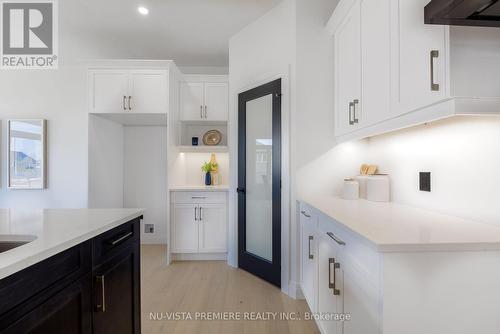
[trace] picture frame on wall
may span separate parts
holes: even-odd
[[[47,149],[46,145],[47,131],[47,123],[45,119],[12,119],[8,121],[8,189],[46,189],[46,165]]]

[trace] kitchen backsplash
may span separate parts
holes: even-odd
[[[391,197],[394,202],[403,203],[465,218],[496,224],[500,224],[500,154],[497,149],[500,138],[500,117],[493,116],[485,117],[460,116],[370,138],[366,140],[341,144],[298,171],[298,187],[301,194],[340,194],[344,177],[356,174],[361,163],[373,163],[379,165],[379,172],[389,174],[391,178]],[[432,192],[419,191],[419,172],[431,172]]]

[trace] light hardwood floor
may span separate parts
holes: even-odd
[[[166,316],[171,312],[188,312],[194,319],[197,312],[236,312],[242,316],[247,312],[279,312],[292,313],[298,317],[303,317],[304,313],[310,311],[304,300],[292,300],[274,286],[242,270],[229,267],[222,261],[194,261],[176,262],[169,266],[165,266],[165,247],[144,245],[141,249],[142,334],[158,333],[179,334],[215,333],[219,334],[230,333],[264,334],[297,333],[319,333],[314,321],[298,320],[231,320],[227,321],[217,320],[210,321],[206,320],[151,320],[150,311],[156,316]]]

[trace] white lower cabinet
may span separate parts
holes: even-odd
[[[340,263],[339,274],[337,277],[337,286],[340,292],[342,303],[341,312],[349,315],[350,320],[342,322],[342,333],[354,334],[358,333],[369,334],[374,334],[379,333],[378,318],[378,292],[377,285],[373,284],[367,280],[361,273],[357,272],[355,268],[344,262]]]
[[[301,262],[302,266],[301,277],[301,288],[304,295],[309,304],[309,306],[312,312],[316,312],[317,308],[316,293],[317,287],[318,271],[317,264],[318,266],[317,247],[318,242],[315,229],[309,224],[302,222],[301,241]]]
[[[225,193],[207,192],[174,192],[172,197],[171,210],[171,253],[195,254],[200,253],[225,253],[227,250],[227,202]]]
[[[194,204],[173,204],[172,225],[172,252],[183,253],[194,253],[198,251],[198,242],[199,226],[197,216],[198,205]]]
[[[226,204],[199,204],[199,221],[198,246],[200,252],[226,252],[227,237],[226,228]]]
[[[302,237],[301,248],[301,287],[308,304],[315,317],[319,329],[322,334],[439,334],[447,333],[460,334],[474,333],[487,334],[498,334],[500,326],[500,312],[498,306],[500,291],[497,287],[500,280],[500,249],[469,249],[469,245],[462,249],[456,249],[460,245],[426,244],[427,248],[415,248],[414,244],[404,244],[409,240],[402,238],[401,244],[410,247],[397,249],[382,249],[366,235],[359,234],[340,221],[324,214],[310,205],[301,203],[300,210],[305,212],[309,218],[300,213]],[[308,245],[308,236],[314,237],[310,252]],[[336,317],[344,317],[344,321],[335,321]],[[352,201],[345,202],[352,209]],[[309,254],[315,258],[309,262]]]
[[[322,315],[321,319],[318,323],[323,333],[331,333],[333,334],[342,333],[342,323],[335,318],[335,315],[342,312],[342,304],[343,294],[341,294],[341,287],[336,284],[340,284],[340,280],[338,276],[340,275],[339,265],[340,261],[338,248],[333,245],[331,240],[328,237],[322,236],[319,239],[319,281],[317,293],[318,293],[318,312]],[[323,320],[323,316],[327,317]]]
[[[374,334],[379,333],[379,302],[378,265],[379,257],[375,250],[369,248],[362,240],[341,228],[311,207],[302,205],[300,214],[301,218],[301,288],[312,313],[316,313],[317,324],[322,334]],[[304,213],[311,217],[305,219]]]

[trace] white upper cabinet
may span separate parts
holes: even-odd
[[[134,70],[130,72],[129,89],[129,93],[131,100],[129,107],[132,111],[140,113],[164,113],[168,112],[168,78],[167,71],[147,70]]]
[[[391,107],[390,94],[391,84],[390,80],[391,54],[390,27],[390,0],[363,0],[360,2],[361,24],[361,90],[362,94],[360,103],[363,108],[363,125],[371,125],[391,117]]]
[[[90,71],[89,76],[89,112],[102,113],[108,113],[121,112],[125,111],[127,107],[128,77],[128,72],[120,70],[100,70],[96,71]]]
[[[390,38],[390,0],[361,0],[349,3],[352,7],[345,9],[346,13],[334,32],[335,49],[336,131],[337,136],[352,132],[390,117],[391,113],[390,90],[391,43]]]
[[[336,78],[335,82],[336,96],[336,128],[338,134],[343,134],[351,131],[360,126],[363,121],[363,116],[361,110],[361,70],[360,66],[361,60],[361,52],[360,9],[359,2],[356,2],[347,14],[337,30],[335,34],[335,68]]]
[[[89,71],[89,113],[160,113],[164,114],[168,112],[169,102],[169,79],[168,70],[147,70],[139,69],[135,70],[105,69],[93,69]]]
[[[206,82],[204,91],[205,101],[205,119],[213,121],[228,121],[228,102],[229,98],[228,93],[228,83],[216,83]]]
[[[215,121],[226,122],[228,119],[228,82],[212,82],[200,80],[181,82],[180,91],[180,112],[182,121],[198,121],[202,122],[209,121]]]
[[[441,25],[430,25],[424,24],[424,8],[428,0],[392,0],[393,8],[400,9],[393,14],[399,19],[393,22],[392,37],[394,52],[399,54],[392,63],[392,69],[395,76],[394,80],[400,83],[394,85],[394,115],[400,115],[440,101],[448,97],[446,92],[447,86],[446,74],[447,60],[447,50],[446,39],[448,28]]]
[[[334,39],[335,86],[334,91],[335,133],[338,142],[363,138],[459,114],[500,114],[500,86],[497,79],[500,66],[500,48],[494,47],[500,39],[500,29],[479,27],[451,27],[440,25],[428,25],[424,23],[424,8],[430,0],[340,0],[327,26]]]
[[[181,119],[188,121],[201,120],[204,116],[204,84],[200,82],[184,82],[180,84],[181,107]]]

